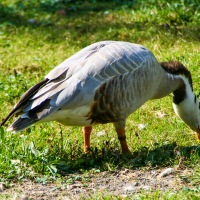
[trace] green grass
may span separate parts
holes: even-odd
[[[151,50],[159,61],[172,60],[178,60],[186,65],[190,70],[193,76],[195,93],[200,95],[200,74],[199,65],[200,39],[199,30],[200,18],[199,5],[197,0],[168,1],[160,0],[132,1],[88,1],[75,1],[75,3],[66,0],[60,1],[48,0],[38,1],[32,0],[23,2],[18,0],[2,0],[0,6],[0,119],[4,118],[23,93],[30,87],[41,80],[55,66],[82,48],[94,42],[102,40],[122,40],[142,44]],[[18,182],[25,178],[29,178],[38,181],[42,181],[44,177],[52,181],[56,178],[66,179],[61,175],[75,172],[88,173],[93,170],[106,171],[114,171],[123,167],[132,169],[136,168],[151,167],[176,166],[183,157],[181,168],[194,168],[194,186],[200,183],[199,173],[200,161],[200,148],[195,139],[191,130],[174,114],[171,104],[171,96],[162,99],[149,102],[127,119],[127,133],[128,143],[133,155],[127,158],[120,154],[120,149],[116,134],[111,124],[95,126],[91,140],[92,150],[87,156],[83,152],[83,138],[81,132],[81,127],[65,127],[53,122],[45,124],[37,124],[18,134],[6,133],[6,127],[0,128],[0,181],[8,185],[12,182]],[[189,191],[176,194],[165,193],[164,199],[175,199],[179,196],[187,195],[191,199],[195,199],[195,191]],[[158,118],[158,110],[166,113],[164,118]],[[140,130],[137,124],[147,124],[145,129]],[[105,130],[105,135],[98,137],[96,133]],[[66,10],[64,15],[59,15],[59,10]],[[141,199],[150,198],[144,194]]]

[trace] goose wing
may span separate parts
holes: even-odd
[[[125,122],[126,118],[137,109],[141,106],[148,100],[153,98],[156,89],[160,80],[155,78],[160,76],[162,79],[162,70],[159,64],[155,58],[150,54],[145,56],[145,59],[135,69],[127,73],[125,73],[115,76],[100,84],[95,91],[94,100],[87,115],[88,119],[91,120],[91,123],[104,123],[113,122],[118,123],[121,127],[121,122]]]

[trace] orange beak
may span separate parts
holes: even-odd
[[[196,132],[195,135],[196,138],[199,143],[200,143],[200,132]]]

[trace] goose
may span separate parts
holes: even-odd
[[[200,141],[200,103],[193,91],[192,80],[191,74],[185,66],[179,62],[173,61],[159,63],[151,51],[141,45],[122,41],[102,41],[90,45],[84,48],[60,64],[47,74],[43,80],[29,89],[20,99],[10,112],[6,118],[2,120],[1,126],[3,126],[10,117],[14,115],[20,115],[19,118],[12,123],[7,130],[17,132],[22,130],[37,122],[56,121],[67,126],[82,126],[84,138],[84,151],[88,152],[90,145],[90,135],[92,131],[92,126],[98,124],[113,123],[121,146],[122,153],[131,153],[127,144],[125,130],[126,120],[128,116],[139,108],[146,102],[150,100],[162,98],[173,92],[173,107],[175,112],[196,134],[197,140]]]

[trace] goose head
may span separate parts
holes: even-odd
[[[194,93],[193,92],[192,86],[186,77],[182,76],[183,83],[182,87],[178,90],[174,92],[173,105],[174,110],[177,115],[195,132],[195,136],[198,142],[200,143],[200,103],[198,99]]]
[[[195,133],[196,138],[200,143],[200,103],[193,91],[192,79],[191,74],[187,68],[182,64],[179,62],[173,61],[169,61],[171,62],[162,62],[161,65],[164,70],[169,74],[173,81],[173,79],[179,80],[179,86],[173,92],[173,107],[175,112]]]

